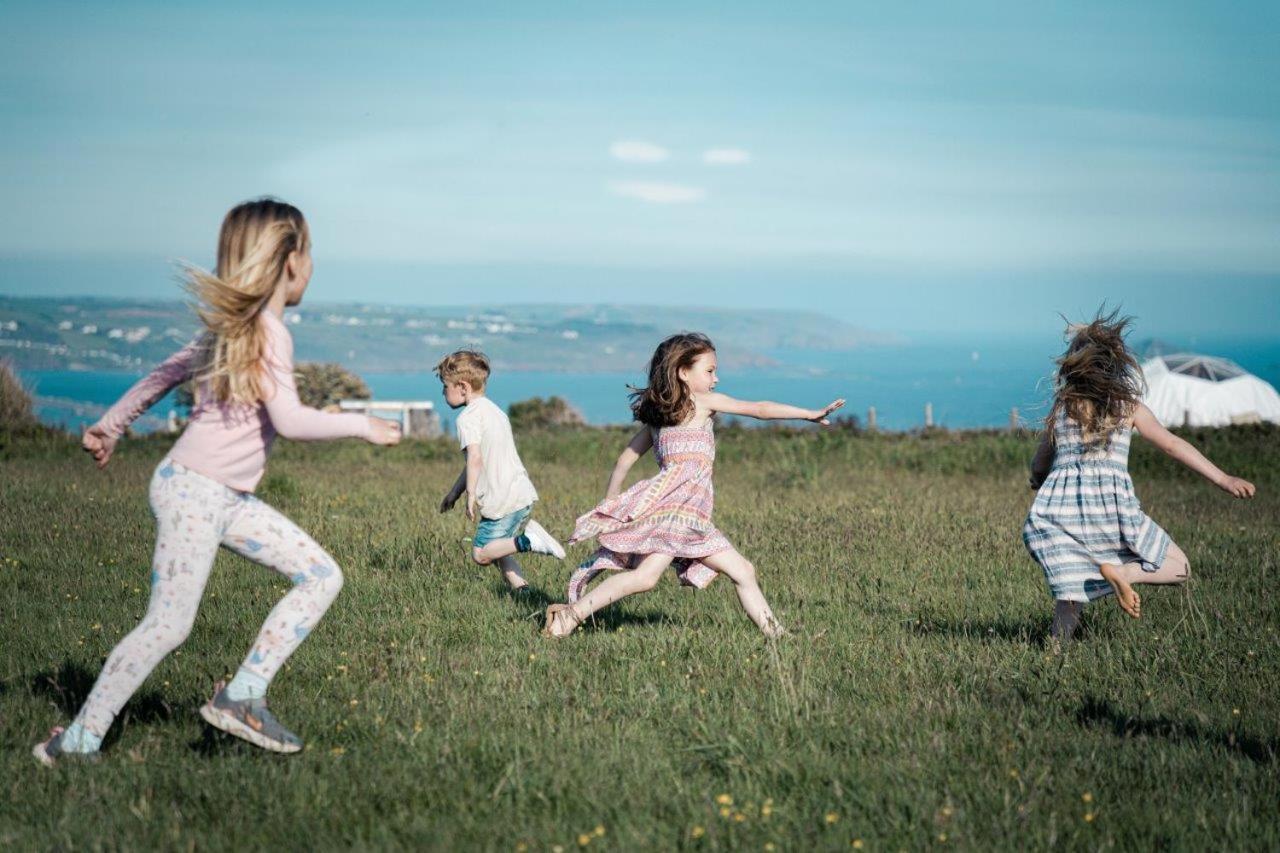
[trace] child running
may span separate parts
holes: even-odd
[[[188,287],[199,299],[204,333],[138,382],[84,434],[83,446],[104,469],[126,427],[177,384],[194,377],[197,385],[189,424],[150,480],[150,503],[157,525],[149,607],[140,624],[115,647],[78,715],[66,729],[58,728],[32,751],[41,764],[51,765],[64,756],[96,758],[101,742],[119,712],[156,666],[189,636],[219,545],[284,575],[294,586],[273,609],[231,683],[218,682],[201,714],[211,725],[268,750],[285,753],[299,752],[303,743],[268,710],[265,695],[272,678],[326,612],[343,585],[343,575],[333,560],[315,541],[276,510],[254,497],[275,434],[299,441],[358,437],[377,445],[393,445],[401,439],[397,425],[364,415],[323,413],[301,405],[293,379],[293,342],[282,320],[284,306],[299,304],[312,273],[309,230],[300,210],[275,199],[261,199],[240,204],[228,213],[221,227],[215,274],[188,268]]]
[[[453,409],[463,408],[456,421],[457,435],[465,457],[465,467],[439,507],[442,514],[450,511],[464,491],[467,495],[466,514],[470,521],[479,520],[472,542],[472,559],[479,565],[495,564],[511,591],[525,590],[528,585],[514,554],[533,552],[563,559],[566,551],[538,522],[529,518],[537,494],[519,457],[508,416],[484,394],[491,371],[487,357],[476,351],[462,350],[445,357],[435,368],[447,403]]]
[[[1024,544],[1043,570],[1056,606],[1050,635],[1059,645],[1070,640],[1079,624],[1082,603],[1114,593],[1122,610],[1135,619],[1141,616],[1141,599],[1134,584],[1179,584],[1188,580],[1190,569],[1186,555],[1140,507],[1128,470],[1130,438],[1135,429],[1161,450],[1236,498],[1252,498],[1255,485],[1222,472],[1189,443],[1167,431],[1141,401],[1144,386],[1139,365],[1123,340],[1131,319],[1112,313],[1077,328],[1066,352],[1058,361],[1057,389],[1043,437],[1033,460],[1030,486],[1038,491],[1023,528]]]
[[[745,402],[714,392],[718,383],[716,349],[704,334],[688,333],[671,336],[659,345],[649,364],[649,386],[633,391],[631,409],[636,420],[643,423],[617,461],[603,503],[578,519],[571,543],[596,538],[600,548],[571,576],[567,604],[547,607],[544,637],[565,637],[594,612],[627,596],[651,590],[668,567],[673,566],[681,583],[703,589],[721,572],[733,581],[744,610],[766,636],[776,637],[784,633],[758,586],[755,569],[711,522],[714,499],[712,476],[715,447],[712,418],[717,412],[768,420],[797,419],[828,425],[828,416],[845,404],[839,399],[818,411],[770,402]],[[660,467],[658,474],[622,492],[622,485],[633,465],[652,447]],[[588,583],[605,569],[619,571],[585,594]]]

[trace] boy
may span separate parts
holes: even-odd
[[[484,393],[490,372],[489,360],[480,352],[460,350],[444,358],[435,368],[447,403],[454,410],[465,407],[457,419],[457,434],[466,457],[464,470],[440,505],[441,513],[449,512],[465,490],[467,494],[466,516],[473,521],[479,520],[473,540],[472,557],[478,565],[496,564],[511,590],[522,590],[528,585],[513,554],[529,552],[547,554],[563,560],[564,548],[536,521],[529,519],[523,533],[516,532],[529,516],[537,494],[519,457],[508,418]]]

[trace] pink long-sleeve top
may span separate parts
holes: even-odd
[[[325,413],[301,404],[293,376],[293,341],[282,321],[274,313],[263,311],[259,320],[267,334],[264,355],[266,400],[255,405],[219,403],[210,399],[212,395],[199,393],[187,427],[169,454],[178,463],[236,490],[252,492],[263,475],[268,453],[276,434],[295,440],[319,440],[349,437],[369,438],[370,429],[367,417],[359,414]],[[170,357],[137,383],[101,417],[97,425],[112,437],[118,437],[138,417],[165,394],[191,376],[202,350],[198,339]]]

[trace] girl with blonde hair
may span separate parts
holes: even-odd
[[[556,638],[565,636],[596,611],[625,597],[652,589],[668,567],[674,567],[682,583],[702,588],[723,573],[732,580],[745,613],[766,636],[775,637],[784,632],[760,590],[754,565],[741,555],[712,522],[714,495],[712,476],[715,448],[712,417],[719,412],[767,420],[796,419],[828,424],[828,416],[845,404],[839,399],[816,411],[767,401],[742,401],[714,391],[718,383],[716,350],[710,339],[699,333],[681,333],[661,341],[650,362],[648,386],[632,393],[632,415],[642,424],[620,456],[610,478],[604,502],[578,519],[571,542],[596,539],[600,548],[571,577],[568,603],[547,607],[543,635]],[[624,492],[621,487],[632,466],[652,448],[661,468],[654,477],[639,482]],[[586,587],[594,577],[608,569],[614,573],[589,592]]]
[[[1030,486],[1038,491],[1023,528],[1024,544],[1043,570],[1056,606],[1050,634],[1057,643],[1069,641],[1078,626],[1083,603],[1114,593],[1122,610],[1134,619],[1141,616],[1141,598],[1133,587],[1137,584],[1181,584],[1189,578],[1189,558],[1141,508],[1128,469],[1129,442],[1135,430],[1155,446],[1235,498],[1251,498],[1256,491],[1252,483],[1222,472],[1193,446],[1165,429],[1142,402],[1143,386],[1139,365],[1124,340],[1130,320],[1112,312],[1071,328],[1068,349],[1058,360],[1057,389],[1044,434],[1032,463]]]
[[[274,435],[302,441],[357,437],[382,446],[399,442],[399,428],[387,421],[355,414],[324,413],[301,405],[293,378],[293,341],[282,320],[284,306],[299,304],[312,274],[309,228],[298,208],[266,197],[238,205],[227,214],[222,225],[214,274],[187,267],[187,287],[198,299],[204,333],[138,382],[83,435],[83,447],[103,469],[128,425],[176,385],[194,377],[196,393],[189,424],[168,455],[158,465],[150,485],[150,503],[158,528],[151,574],[150,605],[140,624],[115,647],[74,722],[34,748],[35,758],[48,766],[65,756],[94,757],[115,717],[160,661],[183,642],[190,631],[219,546],[283,574],[293,586],[271,612],[231,683],[217,683],[201,714],[213,726],[269,750],[289,754],[302,748],[301,740],[281,724],[266,706],[265,692],[275,674],[322,617],[342,587],[343,577],[334,560],[307,534],[252,493],[261,478]]]

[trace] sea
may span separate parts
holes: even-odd
[[[768,352],[776,364],[768,369],[721,370],[719,391],[743,399],[765,399],[816,408],[838,397],[848,400],[845,412],[865,423],[873,406],[879,429],[906,431],[924,426],[926,405],[936,425],[956,429],[1008,427],[1014,408],[1022,425],[1038,426],[1051,400],[1054,351],[1041,340],[1016,340],[973,336],[835,351],[792,349]],[[590,424],[629,423],[628,386],[645,383],[640,370],[634,373],[507,371],[492,376],[488,394],[500,406],[531,398],[561,396],[579,409]],[[18,374],[36,396],[38,415],[43,421],[77,431],[92,422],[136,380],[141,374],[90,371],[36,370]],[[1272,384],[1280,387],[1280,339],[1236,339],[1198,341],[1193,351],[1229,358]],[[376,400],[426,400],[434,403],[447,430],[455,417],[445,404],[435,375],[425,372],[362,373]],[[141,432],[163,428],[176,404],[171,394],[157,403],[136,425]]]

